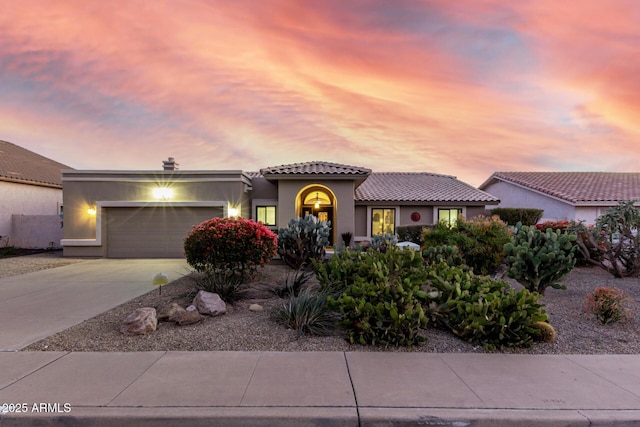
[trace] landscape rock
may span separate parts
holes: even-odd
[[[217,316],[222,315],[226,313],[226,303],[222,300],[218,294],[208,292],[200,290],[194,299],[193,302],[199,313],[204,315]]]
[[[156,318],[160,321],[177,322],[186,311],[183,307],[176,303],[172,303],[164,306],[158,313]]]
[[[251,304],[249,308],[250,311],[259,312],[264,310],[264,307],[258,304],[254,304],[256,303],[252,304]]]
[[[181,314],[176,323],[181,326],[193,324],[198,323],[206,318],[196,310],[190,311],[185,311]]]
[[[128,335],[142,335],[156,330],[157,326],[156,310],[154,308],[146,307],[137,309],[124,319],[123,323],[120,329],[121,333]]]
[[[191,304],[192,305],[189,305],[186,309],[187,312],[196,311],[197,309],[195,305]]]

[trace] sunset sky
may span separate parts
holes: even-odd
[[[75,1],[0,0],[0,138],[78,169],[161,169],[162,160],[174,156],[182,169],[240,169],[249,171],[288,163],[321,160],[366,167],[378,171],[426,171],[453,175],[477,187],[495,171],[640,171],[640,3],[636,0],[380,0],[376,1],[232,0]]]

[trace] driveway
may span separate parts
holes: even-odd
[[[190,268],[184,259],[93,259],[64,266],[0,279],[0,351],[17,351],[32,343],[82,322],[154,289],[152,277],[159,272],[168,273],[170,282],[190,273]]]

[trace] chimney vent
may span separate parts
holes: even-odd
[[[163,160],[163,170],[167,171],[171,171],[178,170],[180,165],[176,163],[174,158],[172,157],[168,157],[168,160]]]

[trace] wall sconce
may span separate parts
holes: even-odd
[[[92,206],[87,209],[87,213],[91,216],[95,216],[97,212],[96,207],[94,206]]]
[[[237,217],[239,213],[239,209],[236,207],[230,207],[229,205],[228,212],[228,216],[231,217]]]
[[[172,189],[167,187],[157,187],[153,189],[153,197],[156,199],[162,200],[164,201],[172,198],[174,193]]]

